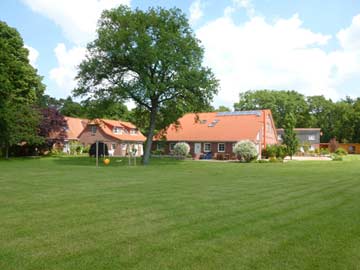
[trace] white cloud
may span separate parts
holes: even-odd
[[[295,89],[306,95],[313,95],[322,94],[330,98],[337,99],[351,93],[341,90],[343,83],[350,78],[354,78],[354,74],[360,75],[360,16],[355,16],[351,26],[340,31],[337,36],[342,47],[338,50],[328,52],[324,48],[332,37],[321,33],[316,33],[310,29],[305,28],[297,14],[287,19],[282,19],[269,23],[262,17],[257,16],[249,18],[247,22],[239,24],[235,23],[231,15],[231,6],[229,14],[225,12],[224,16],[206,24],[197,31],[197,35],[205,48],[205,64],[212,68],[220,82],[221,89],[217,99],[216,105],[222,104],[231,105],[238,100],[238,92],[254,89]]]
[[[347,28],[343,29],[338,32],[337,37],[338,38],[341,45],[344,50],[354,51],[355,50],[360,50],[360,14],[352,18],[352,24]]]
[[[252,0],[234,0],[232,1],[235,8],[244,8],[246,10],[247,14],[249,17],[253,17],[255,14],[255,10],[254,6],[252,2]]]
[[[84,58],[86,52],[85,45],[95,38],[96,28],[97,22],[103,10],[116,7],[121,4],[130,5],[131,0],[51,0],[23,0],[32,10],[50,19],[59,26],[67,39],[72,43],[76,44],[74,47],[67,49],[63,43],[59,43],[54,50],[58,66],[50,70],[50,79],[54,80],[55,83],[59,89],[52,89],[56,96],[70,95],[71,91],[76,85],[74,78],[77,73],[76,67]]]
[[[197,21],[203,17],[202,5],[201,0],[195,0],[190,6],[189,10],[190,14],[190,18],[189,21],[191,25],[196,24]]]
[[[39,52],[34,48],[30,46],[27,45],[23,46],[29,50],[29,55],[28,57],[31,65],[35,68],[37,68],[37,66],[36,62],[39,56]]]
[[[56,23],[60,27],[67,38],[71,41],[77,44],[84,44],[94,39],[95,35],[96,25],[101,13],[105,9],[109,9],[117,6],[121,4],[130,5],[130,0],[55,0],[23,0],[32,10],[45,16]]]
[[[55,81],[61,91],[60,96],[65,96],[70,95],[72,90],[75,88],[76,84],[75,78],[77,74],[77,67],[85,57],[86,53],[86,49],[83,47],[74,47],[70,49],[66,48],[65,44],[61,43],[60,42],[54,50],[58,63],[58,67],[51,69],[50,74],[50,78]]]

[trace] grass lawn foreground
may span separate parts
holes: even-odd
[[[360,269],[360,160],[356,157],[349,157],[343,162],[326,161],[292,162],[281,164],[246,164],[168,160],[164,159],[155,160],[148,166],[129,167],[126,160],[114,159],[108,167],[95,168],[95,161],[88,158],[55,157],[53,158],[0,160],[0,269],[77,269],[208,269]]]

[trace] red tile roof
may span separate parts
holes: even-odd
[[[124,141],[132,141],[143,142],[147,139],[146,138],[137,128],[133,123],[127,122],[119,120],[99,119],[96,119],[89,121],[89,124],[94,124],[98,125],[105,134],[116,139]],[[115,127],[120,127],[127,131],[128,133],[115,134],[113,131],[114,126]],[[137,132],[136,134],[130,134],[130,130],[131,130],[136,128]]]
[[[239,112],[229,113],[219,113],[215,112],[194,114],[193,112],[185,115],[178,120],[179,126],[177,127],[173,124],[167,128],[164,134],[166,137],[167,141],[197,141],[206,142],[215,141],[234,142],[245,139],[254,140],[256,139],[257,135],[264,125],[264,116],[272,113],[268,110],[264,110],[260,111]]]
[[[77,140],[80,134],[86,126],[89,120],[87,119],[76,118],[70,117],[64,117],[67,122],[68,128],[66,131],[67,135],[67,139],[72,140]]]

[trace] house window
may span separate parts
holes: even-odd
[[[218,152],[225,152],[225,143],[218,143]]]
[[[113,133],[116,134],[121,134],[121,130],[122,131],[120,127],[114,127],[113,129]]]
[[[97,130],[97,126],[93,125],[91,127],[91,131],[92,135],[96,135],[95,134]]]
[[[157,145],[157,150],[162,151],[164,148],[164,143],[162,142],[158,142]]]
[[[308,138],[309,141],[315,141],[315,137],[317,136],[314,135],[309,135]]]
[[[174,151],[174,149],[175,143],[171,143],[170,142],[169,147],[170,152]]]
[[[116,148],[116,144],[112,144],[112,149],[115,150]]]
[[[131,135],[136,135],[137,134],[137,130],[135,129],[131,129],[130,132]]]
[[[204,143],[204,152],[211,152],[211,144],[209,143]]]

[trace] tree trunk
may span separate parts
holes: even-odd
[[[152,142],[154,134],[156,118],[157,107],[154,107],[153,105],[153,107],[150,114],[150,122],[149,133],[148,133],[144,151],[143,159],[142,161],[143,165],[148,165],[149,161],[152,144]]]
[[[9,159],[9,148],[7,145],[5,148],[5,159]]]

